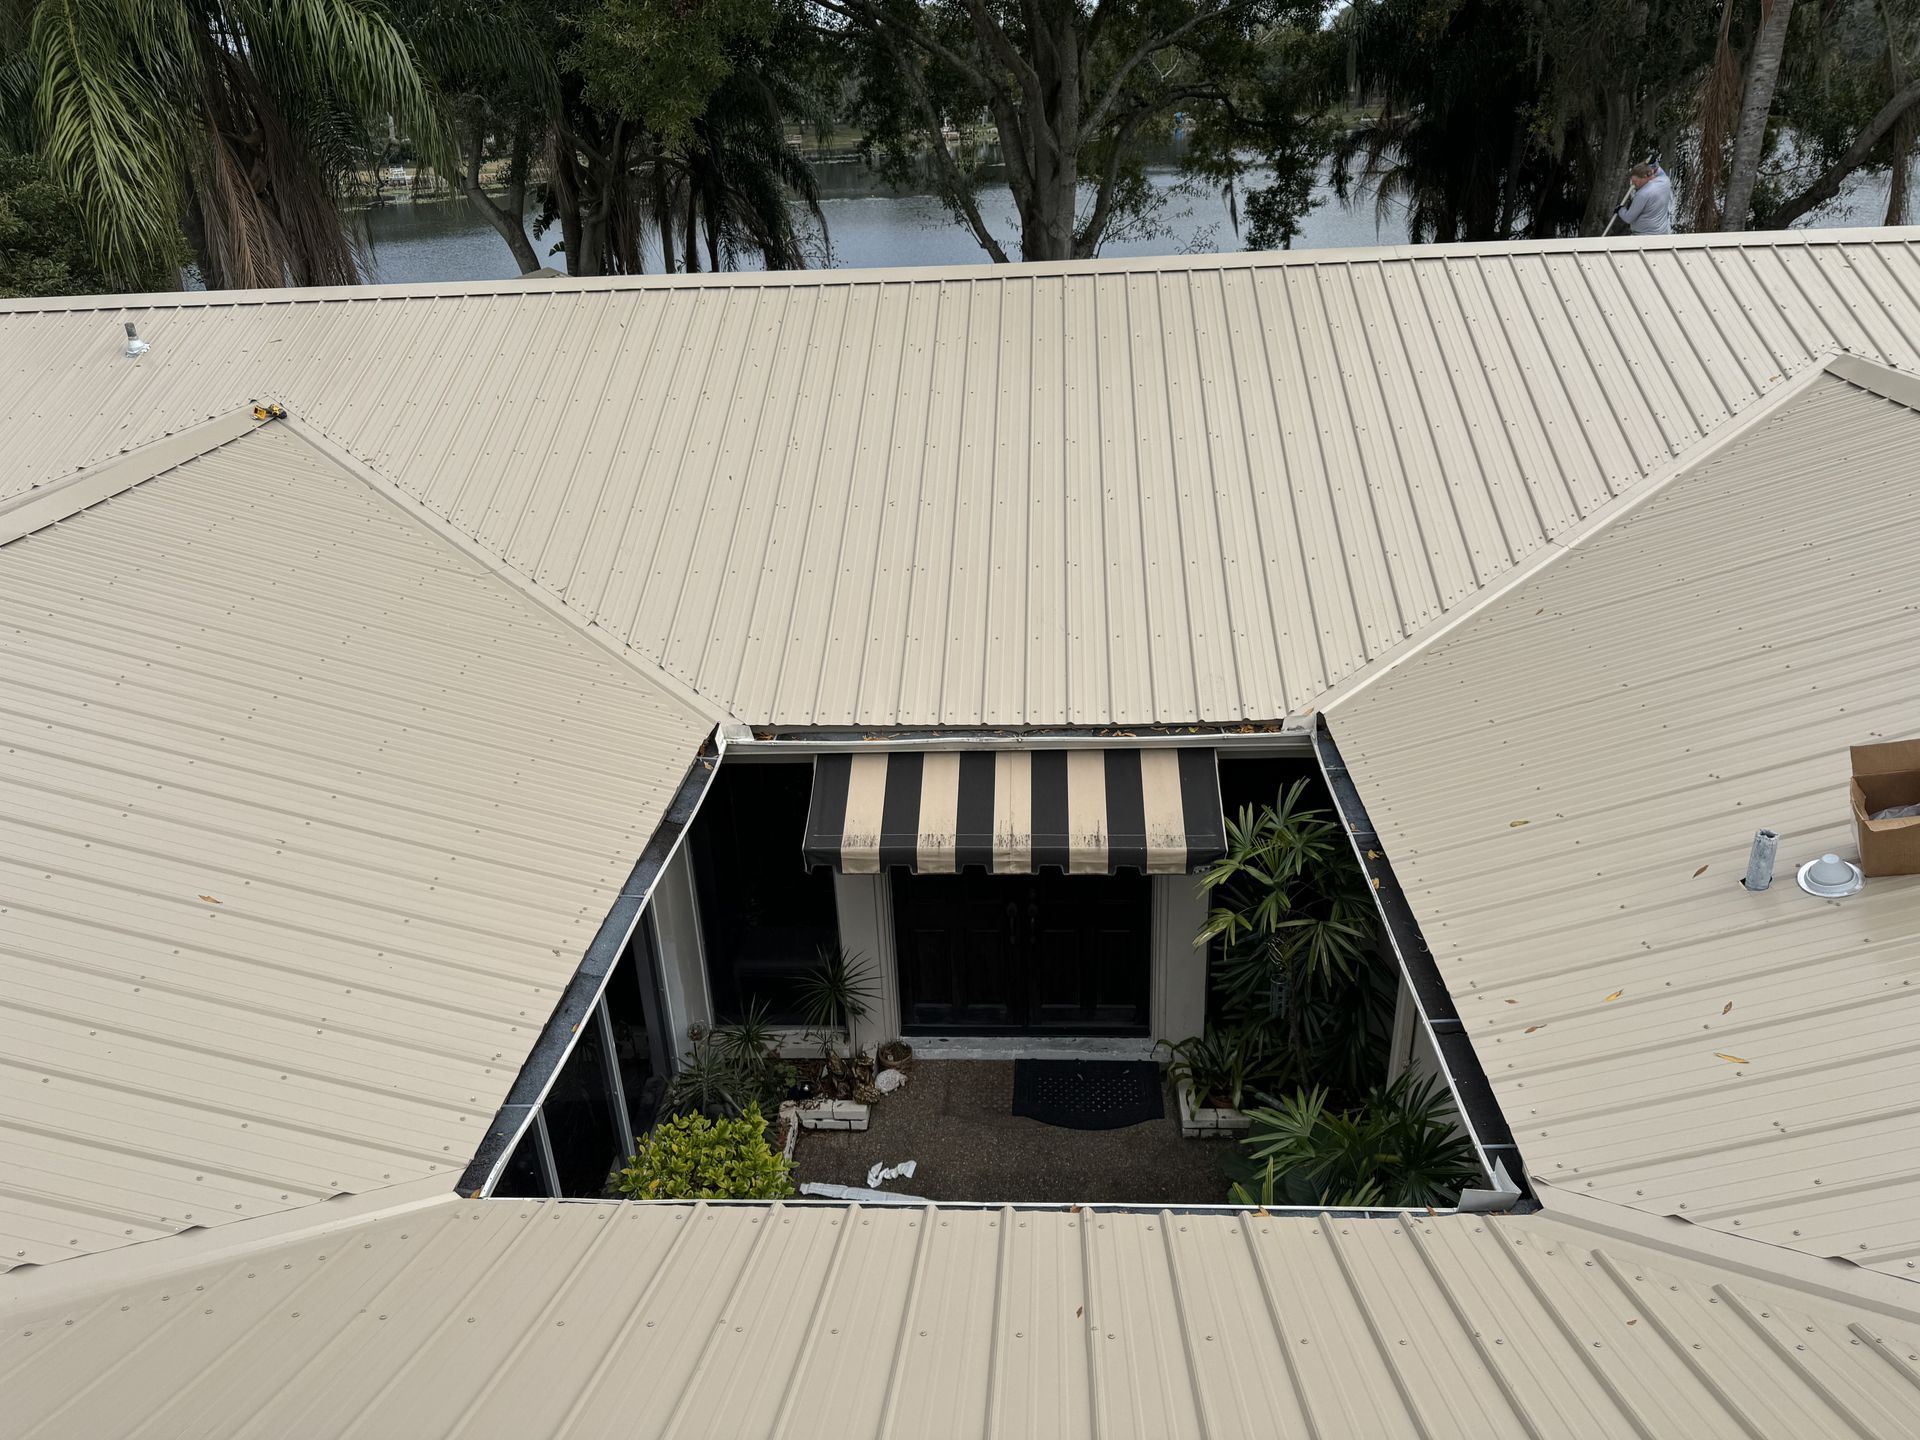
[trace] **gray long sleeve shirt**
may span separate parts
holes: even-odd
[[[1618,214],[1633,235],[1663,235],[1672,233],[1672,189],[1666,174],[1662,172],[1635,190],[1627,203],[1618,209]]]

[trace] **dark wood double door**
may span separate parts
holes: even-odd
[[[1138,1035],[1147,1033],[1149,1024],[1151,884],[1144,875],[994,875],[976,871],[955,875],[917,875],[899,871],[892,877],[903,1033]]]

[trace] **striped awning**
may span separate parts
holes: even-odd
[[[1130,869],[1156,874],[1182,874],[1202,868],[1224,853],[1225,840],[1215,752],[1208,748],[1168,748],[972,751],[892,751],[818,756],[803,849],[807,863],[851,873],[875,873],[898,866],[922,873],[951,873],[974,866],[1001,873],[1031,873],[1048,867],[1087,875]]]

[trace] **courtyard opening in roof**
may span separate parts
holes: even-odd
[[[1313,758],[1300,753],[1223,757],[1213,745],[1189,745],[732,751],[716,772],[610,986],[605,1018],[583,1028],[503,1182],[517,1193],[768,1198],[786,1194],[976,1202],[1444,1206],[1483,1179],[1480,1154],[1458,1112],[1441,1052],[1400,976],[1374,897]],[[624,1032],[610,998],[614,991],[647,997]],[[647,1035],[642,1098],[621,1066]],[[712,1155],[711,1194],[685,1156]]]

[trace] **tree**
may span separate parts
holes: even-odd
[[[1336,192],[1349,199],[1356,179],[1373,192],[1382,211],[1403,205],[1412,239],[1445,241],[1505,239],[1517,234],[1554,235],[1577,230],[1589,187],[1587,173],[1541,142],[1550,90],[1525,0],[1357,0],[1340,19],[1362,90],[1378,99],[1375,116],[1348,133],[1334,151]]]
[[[698,209],[709,269],[735,268],[746,253],[755,253],[767,269],[804,269],[815,247],[796,221],[796,205],[806,213],[819,237],[818,254],[827,253],[829,236],[813,169],[788,138],[783,117],[801,107],[785,101],[793,91],[793,71],[779,62],[763,46],[746,59],[717,87],[677,156],[686,189],[689,220]],[[687,270],[697,269],[691,245],[685,251]]]
[[[811,169],[787,136],[788,121],[824,122],[832,78],[822,71],[818,36],[791,0],[718,0],[693,8],[668,0],[605,0],[583,16],[579,40],[565,55],[584,80],[582,99],[630,121],[639,143],[646,201],[658,229],[664,268],[681,267],[696,272],[704,245],[709,269],[719,270],[753,250],[768,268],[802,268],[809,254],[788,197],[797,198],[825,240],[826,227]]]
[[[98,293],[116,288],[113,281],[95,262],[77,207],[45,173],[37,158],[0,148],[0,298]],[[164,272],[134,278],[157,285],[165,282]]]
[[[1916,31],[1920,29],[1920,5],[1913,0],[1849,0],[1826,7],[1801,7],[1791,35],[1773,105],[1776,143],[1763,161],[1752,204],[1752,222],[1776,228],[1790,225],[1838,197],[1845,183],[1856,174],[1888,172],[1887,224],[1905,222],[1915,138],[1920,131],[1920,77],[1915,74]]]
[[[657,238],[665,270],[731,266],[753,252],[770,268],[802,267],[816,248],[796,220],[794,199],[825,236],[811,169],[788,138],[789,121],[816,117],[824,102],[818,38],[801,20],[797,0],[713,0],[699,6],[661,0],[395,0],[403,29],[417,46],[451,129],[459,164],[452,177],[475,210],[502,236],[524,273],[540,267],[542,244],[576,275],[640,273],[649,237]],[[504,196],[496,198],[486,181],[489,160],[504,162]]]
[[[374,0],[157,0],[137,5],[108,0],[27,0],[24,56],[33,77],[35,143],[48,172],[76,202],[97,265],[125,282],[173,262],[183,226],[210,288],[353,283],[359,279],[354,240],[341,219],[340,202],[377,153],[381,140],[374,123],[389,117],[415,137],[434,137],[434,117],[411,51]]]
[[[562,42],[554,11],[537,0],[393,0],[395,20],[419,57],[447,135],[443,151],[457,159],[457,167],[449,176],[476,214],[500,235],[523,275],[539,270],[544,265],[525,226],[535,161],[543,156],[558,103],[559,79],[556,58]],[[505,197],[497,201],[484,182],[490,140],[506,159]]]
[[[1566,166],[1570,184],[1585,194],[1576,233],[1598,236],[1607,228],[1624,189],[1629,166],[1652,150],[1671,151],[1681,130],[1694,118],[1703,66],[1714,45],[1716,16],[1703,0],[1538,0],[1532,11],[1532,36],[1541,62],[1542,100],[1537,142]]]
[[[995,262],[1009,259],[1008,247],[989,228],[976,201],[978,156],[966,127],[982,114],[990,120],[1019,217],[1018,255],[1027,261],[1092,257],[1111,234],[1150,215],[1159,200],[1145,180],[1143,157],[1147,141],[1170,130],[1176,116],[1196,135],[1214,178],[1237,183],[1250,153],[1292,173],[1303,161],[1290,144],[1310,94],[1272,39],[1283,31],[1317,30],[1324,0],[809,0],[821,28],[845,44],[856,83],[855,117],[865,128],[869,155],[894,179],[929,168],[940,197]]]
[[[1700,84],[1714,51],[1717,15],[1706,0],[1354,0],[1334,24],[1345,40],[1355,81],[1375,111],[1336,151],[1335,182],[1345,196],[1356,181],[1386,209],[1403,206],[1415,239],[1482,240],[1602,233],[1610,222],[1631,162],[1652,150],[1670,151],[1699,114]]]
[[[1762,20],[1747,66],[1743,97],[1728,169],[1726,197],[1722,207],[1722,230],[1745,230],[1762,154],[1767,127],[1793,9],[1793,0],[1762,0]]]
[[[1890,170],[1889,223],[1905,216],[1907,171],[1920,130],[1920,0],[1825,0],[1815,7],[1786,0],[1354,0],[1336,20],[1358,85],[1376,112],[1336,148],[1335,182],[1344,197],[1355,182],[1376,192],[1383,207],[1403,204],[1415,239],[1482,239],[1601,232],[1621,191],[1627,163],[1651,148],[1662,153],[1692,230],[1788,225],[1836,198],[1850,176]]]

